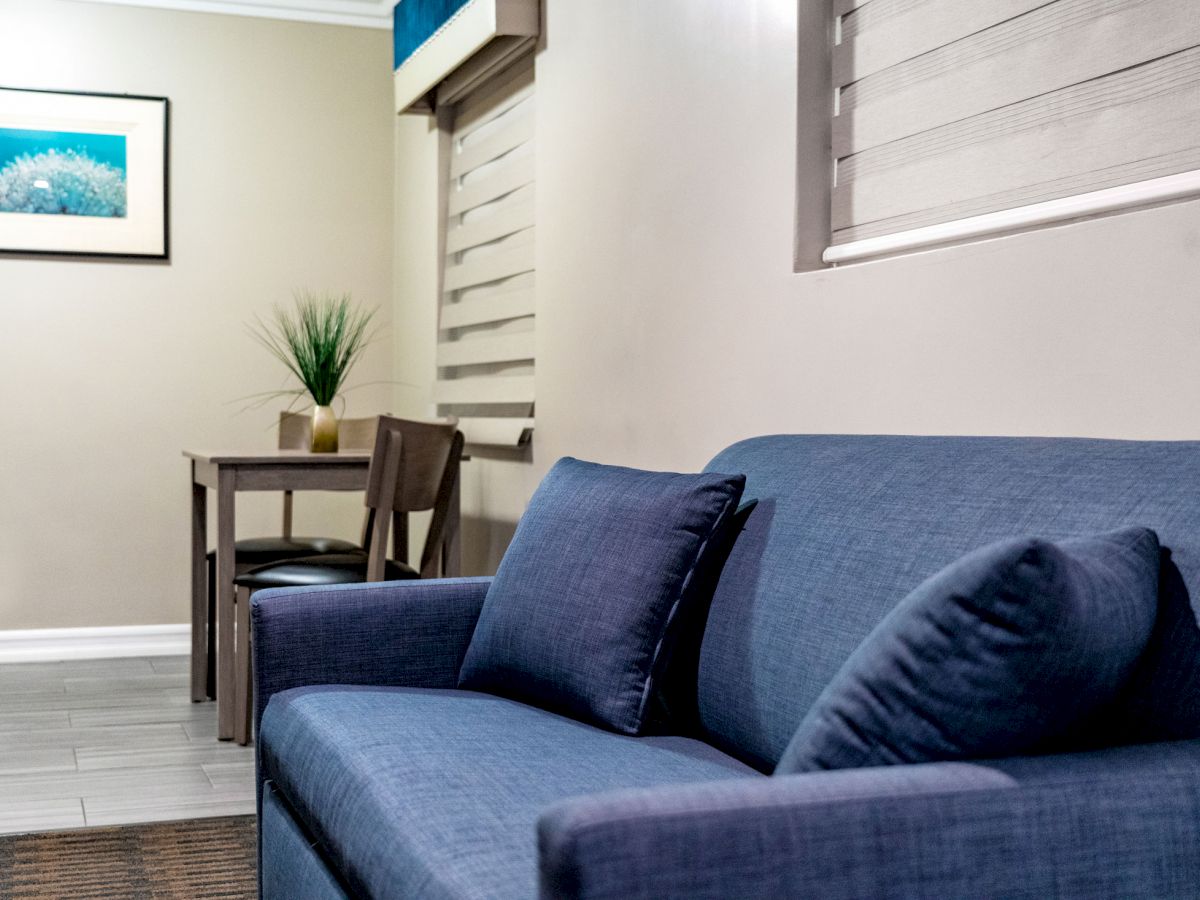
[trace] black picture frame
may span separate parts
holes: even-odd
[[[162,96],[57,90],[0,86],[0,255],[157,260],[170,260],[170,99]]]

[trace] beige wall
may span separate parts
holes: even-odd
[[[0,0],[0,85],[166,95],[172,100],[171,263],[167,264],[0,257],[0,382],[7,385],[0,467],[0,629],[184,622],[188,617],[188,485],[182,447],[233,448],[269,447],[277,404],[242,414],[238,397],[280,386],[283,372],[244,334],[243,323],[301,287],[351,292],[366,304],[382,304],[380,325],[390,324],[393,204],[390,36],[384,31],[46,0]],[[356,534],[362,517],[360,497],[306,494],[297,500],[299,530]],[[239,533],[265,533],[278,527],[279,500],[261,494],[239,501]],[[392,380],[392,337],[387,333],[362,362],[352,383]],[[349,394],[349,414],[382,412],[392,401],[392,387],[386,383]]]
[[[1082,435],[1142,438],[1198,438],[1200,428],[1200,202],[1185,203],[966,246],[833,270],[794,274],[796,141],[825,111],[797,108],[796,0],[545,0],[545,35],[537,67],[538,311],[537,426],[532,464],[490,464],[467,477],[467,509],[507,532],[540,475],[562,454],[651,468],[696,469],[732,440],[766,432],[872,432]],[[401,133],[400,169],[430,160],[430,136],[414,127]],[[468,567],[480,572],[492,565],[503,545],[479,543],[469,548]],[[426,324],[397,346],[400,353],[430,354]]]
[[[1139,437],[1198,437],[1200,302],[1200,203],[1189,203],[840,270],[795,274],[796,139],[822,112],[797,108],[795,0],[545,0],[545,37],[538,59],[538,411],[532,458],[476,452],[463,471],[467,569],[492,570],[533,487],[555,458],[564,454],[647,467],[696,469],[725,444],[747,435],[779,431],[1058,434]],[[349,413],[429,414],[436,320],[436,134],[424,117],[391,118],[386,32],[50,0],[0,0],[0,85],[167,94],[172,106],[172,260],[169,265],[0,257],[0,378],[11,385],[6,409],[11,435],[0,452],[0,628],[181,622],[187,618],[187,484],[180,448],[270,446],[274,407],[240,414],[236,398],[280,384],[279,370],[243,333],[242,323],[302,286],[350,291],[398,322],[363,362],[355,381],[399,381],[351,393]],[[358,522],[358,498],[302,496],[298,527],[354,535]],[[271,530],[279,514],[275,498],[250,497],[239,504],[241,534]]]

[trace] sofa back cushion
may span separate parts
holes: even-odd
[[[746,472],[745,500],[757,500],[725,563],[708,614],[698,659],[696,708],[699,729],[715,744],[768,772],[773,768],[805,714],[851,654],[886,614],[922,581],[971,550],[1001,539],[1032,536],[1056,540],[1141,525],[1155,530],[1179,577],[1159,579],[1193,597],[1200,582],[1200,442],[1147,442],[1036,438],[787,435],[756,438],[730,446],[710,463],[709,470]],[[1200,683],[1187,674],[1193,661],[1173,659],[1147,667],[1145,693],[1157,690],[1155,671],[1170,670],[1183,688]],[[1165,722],[1175,704],[1159,703],[1154,712],[1159,730],[1177,733],[1200,727],[1200,722]],[[1136,740],[1133,725],[1120,737]]]

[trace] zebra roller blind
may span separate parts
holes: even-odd
[[[835,18],[833,62],[835,175],[832,202],[833,244],[827,262],[867,254],[886,235],[948,234],[932,226],[969,219],[986,226],[990,215],[998,231],[1021,220],[1000,212],[1029,208],[1035,222],[1042,211],[1063,210],[1065,216],[1087,214],[1088,204],[1056,203],[1064,198],[1092,197],[1096,211],[1184,195],[1200,188],[1200,179],[1178,175],[1200,171],[1200,5],[1194,0],[833,0]],[[1123,187],[1144,184],[1141,194]]]
[[[443,272],[434,399],[441,415],[457,415],[467,443],[517,445],[528,441],[533,425],[535,340],[534,265],[534,69],[531,55],[455,102],[449,121],[448,186],[446,193]]]

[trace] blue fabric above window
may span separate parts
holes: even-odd
[[[398,68],[463,7],[472,0],[402,0],[394,7],[394,69]]]

